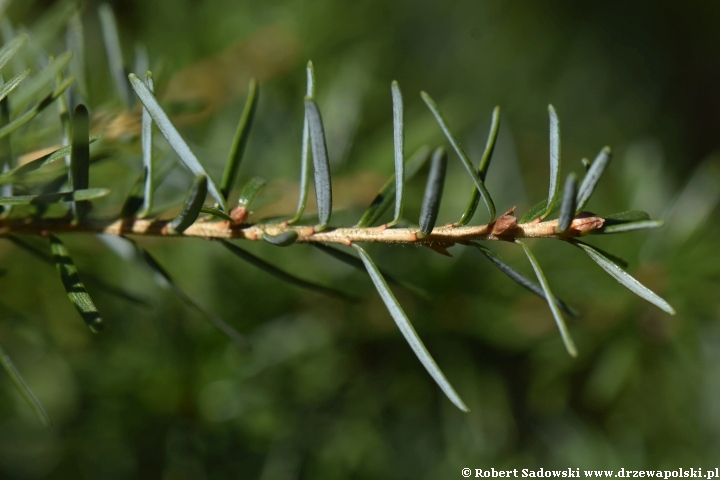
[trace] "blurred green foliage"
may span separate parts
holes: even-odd
[[[270,179],[257,214],[293,214],[296,200],[306,60],[314,60],[318,103],[324,115],[339,207],[333,221],[353,223],[393,170],[390,82],[397,78],[405,95],[407,153],[424,143],[443,142],[442,134],[417,94],[422,89],[433,95],[476,163],[482,152],[493,106],[503,107],[503,121],[487,184],[501,212],[515,205],[523,212],[547,192],[547,104],[553,102],[561,118],[565,167],[582,172],[581,161],[609,143],[617,154],[588,209],[603,215],[637,207],[669,222],[661,231],[607,237],[602,247],[630,260],[630,272],[677,307],[673,318],[624,290],[578,250],[556,242],[534,242],[533,249],[555,291],[583,314],[570,325],[581,355],[569,359],[544,303],[508,280],[475,250],[454,248],[450,259],[429,250],[368,246],[377,263],[400,279],[410,279],[433,294],[425,300],[398,288],[397,296],[431,352],[472,411],[464,415],[445,398],[410,351],[366,277],[305,245],[280,250],[265,244],[247,248],[275,264],[366,297],[361,303],[346,303],[289,287],[229,255],[220,245],[198,241],[140,240],[198,303],[246,333],[253,349],[241,350],[141,269],[116,257],[93,237],[64,235],[78,268],[148,298],[153,308],[138,307],[88,287],[108,327],[103,334],[91,335],[69,302],[53,269],[6,241],[0,242],[0,341],[47,410],[55,426],[45,430],[6,377],[0,380],[0,478],[206,479],[460,478],[460,468],[715,468],[720,454],[720,330],[716,297],[720,268],[716,247],[719,162],[716,128],[720,119],[718,2],[689,0],[681,6],[660,2],[536,2],[330,1],[130,0],[113,2],[127,63],[134,66],[135,41],[147,45],[160,99],[184,112],[175,118],[212,175],[219,179],[251,75],[260,77],[260,102],[240,176]],[[122,107],[113,90],[97,16],[97,2],[88,0],[83,11],[89,104],[96,123],[122,134],[104,142],[112,157],[94,167],[90,186],[114,188],[101,210],[114,213],[141,170],[139,140],[120,124]],[[20,0],[10,3],[2,30],[28,28],[35,52],[63,53],[66,2]],[[61,142],[56,109],[50,108],[12,141],[17,151],[31,151]],[[472,185],[458,163],[449,168],[439,222],[453,222],[463,210]],[[181,200],[193,178],[178,168],[157,191],[156,204]],[[504,259],[531,276],[521,249],[499,245]],[[407,217],[418,217],[423,181],[410,183]],[[39,56],[28,54],[24,61],[35,70]],[[28,238],[45,249],[45,240]]]

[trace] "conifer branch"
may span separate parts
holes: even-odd
[[[434,228],[430,234],[420,239],[420,228],[355,227],[328,228],[319,232],[312,226],[289,225],[285,222],[261,224],[232,224],[228,221],[197,221],[182,232],[175,232],[171,227],[172,221],[158,219],[90,220],[74,225],[70,218],[54,219],[26,219],[18,220],[0,219],[0,235],[19,234],[79,233],[175,237],[199,237],[207,239],[242,239],[254,241],[262,240],[264,235],[274,237],[292,231],[297,233],[296,243],[310,243],[317,242],[349,245],[353,243],[424,244],[428,243],[455,244],[479,240],[498,241],[511,241],[522,238],[536,238],[567,239],[580,237],[603,227],[604,219],[597,216],[588,216],[574,219],[568,231],[558,232],[558,220],[541,222],[537,220],[519,225],[515,216],[507,213],[488,225],[455,227],[451,224]]]

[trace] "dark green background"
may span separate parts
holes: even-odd
[[[142,269],[123,262],[94,238],[63,236],[79,268],[149,298],[154,308],[144,309],[89,289],[109,327],[103,334],[91,335],[67,299],[54,269],[2,241],[0,251],[0,341],[49,412],[55,427],[45,431],[6,378],[0,379],[0,478],[206,479],[461,478],[461,468],[534,468],[661,469],[720,466],[720,333],[716,295],[720,270],[717,248],[717,128],[720,121],[720,2],[626,2],[256,1],[113,1],[130,71],[135,41],[145,44],[167,100],[176,72],[191,70],[197,81],[184,97],[213,111],[185,118],[181,130],[213,175],[220,177],[251,74],[261,75],[259,112],[237,185],[258,174],[271,181],[258,213],[293,212],[299,167],[305,62],[312,58],[317,72],[317,99],[325,118],[339,207],[334,224],[352,224],[392,171],[391,81],[397,78],[405,95],[407,151],[444,139],[419,96],[420,89],[432,94],[476,163],[482,151],[493,106],[502,106],[502,129],[487,183],[499,209],[524,211],[547,194],[547,103],[555,105],[562,123],[564,171],[582,172],[580,160],[612,145],[615,158],[588,208],[602,215],[637,207],[669,222],[661,231],[592,239],[592,243],[630,260],[630,272],[679,310],[673,318],[628,292],[576,249],[558,242],[529,242],[556,292],[583,313],[570,327],[581,355],[574,360],[567,356],[545,302],[526,293],[475,252],[454,246],[451,259],[426,249],[372,246],[369,253],[387,270],[432,292],[428,300],[397,288],[397,296],[431,352],[473,413],[463,415],[444,397],[407,346],[366,277],[304,245],[281,250],[267,245],[246,245],[249,250],[290,271],[362,296],[361,302],[349,304],[287,286],[208,242],[141,240],[192,297],[249,336],[252,351],[237,348]],[[90,111],[119,115],[97,21],[97,2],[88,1],[84,10]],[[108,143],[115,155],[92,170],[91,186],[115,189],[101,212],[114,212],[140,171],[139,145],[132,137]],[[52,28],[62,9],[56,2],[16,0],[7,13],[16,29],[25,24],[51,55],[63,52],[63,31]],[[439,223],[457,220],[472,186],[459,162],[452,158]],[[13,140],[28,151],[58,142],[56,111],[51,107],[38,122],[45,130],[26,129]],[[192,178],[179,165],[158,192],[160,202],[181,200]],[[533,275],[521,251],[504,245],[489,245],[526,275]],[[421,178],[409,185],[406,217],[417,219],[423,185]]]

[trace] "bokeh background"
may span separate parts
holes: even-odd
[[[588,208],[600,214],[640,208],[669,223],[662,230],[591,239],[594,244],[630,260],[630,272],[670,302],[679,313],[671,317],[625,290],[578,250],[557,242],[529,242],[556,292],[583,314],[571,327],[581,355],[576,360],[567,356],[546,304],[515,285],[477,252],[454,246],[451,259],[427,249],[368,246],[378,265],[430,292],[426,299],[401,288],[395,292],[426,344],[472,412],[464,415],[446,399],[408,348],[367,277],[307,246],[245,245],[248,250],[292,272],[360,296],[360,302],[347,303],[283,284],[210,242],[139,239],[192,298],[248,335],[250,351],[236,346],[141,267],[117,257],[95,237],[63,236],[82,274],[93,274],[149,300],[149,309],[89,288],[109,327],[103,334],[91,335],[69,302],[53,268],[6,241],[0,243],[0,341],[46,408],[55,425],[45,430],[4,375],[0,375],[0,477],[12,479],[309,479],[461,479],[461,468],[705,469],[720,467],[720,332],[716,294],[720,273],[717,244],[720,100],[720,3],[708,0],[607,2],[367,1],[129,0],[110,2],[117,16],[128,70],[133,70],[145,45],[162,100],[211,173],[220,178],[251,75],[260,78],[260,104],[237,187],[256,174],[271,181],[258,202],[254,218],[293,213],[297,195],[306,61],[312,58],[317,74],[317,98],[324,116],[335,181],[336,224],[352,224],[392,172],[391,80],[398,79],[405,95],[407,154],[423,144],[443,144],[443,136],[418,94],[430,92],[476,163],[484,146],[493,106],[502,107],[502,126],[487,184],[500,211],[516,206],[521,213],[546,195],[548,168],[548,102],[556,107],[562,124],[564,171],[582,172],[581,159],[612,145],[614,160]],[[87,101],[110,158],[93,168],[92,185],[114,188],[98,213],[115,214],[140,170],[139,141],[112,87],[94,0],[82,7],[86,52]],[[23,60],[34,69],[49,55],[62,53],[70,2],[18,0],[7,3],[1,32],[28,30],[33,38]],[[24,153],[60,142],[56,109],[52,108],[12,139]],[[450,222],[460,215],[472,186],[458,161],[451,161],[439,222]],[[179,164],[157,191],[160,205],[181,201],[192,177]],[[533,275],[521,251],[505,245],[490,245],[520,271]],[[410,183],[407,219],[417,219],[424,180]],[[164,165],[176,161],[162,138],[156,141]],[[35,246],[47,248],[42,239],[26,238]]]

